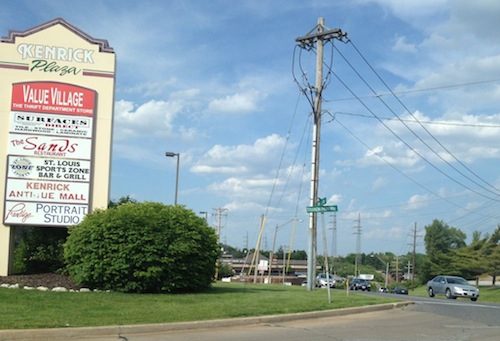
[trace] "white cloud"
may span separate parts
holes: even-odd
[[[406,41],[406,37],[397,37],[397,38],[392,49],[393,51],[400,52],[413,53],[417,52],[417,48],[415,44],[411,44]]]
[[[213,173],[217,172],[229,174],[233,174],[238,173],[242,175],[257,171],[268,174],[278,165],[276,161],[283,149],[285,143],[285,139],[276,134],[261,138],[252,145],[242,145],[228,146],[216,145],[206,152],[199,162],[191,168],[193,172],[208,172]]]
[[[183,108],[180,102],[174,102],[158,101],[152,100],[137,107],[131,101],[120,100],[115,103],[114,132],[114,138],[118,141],[132,137],[144,136],[147,137],[162,137],[173,135],[173,122],[177,115]]]
[[[217,99],[212,100],[208,105],[208,109],[210,112],[221,113],[246,113],[256,111],[258,108],[258,103],[261,98],[261,94],[256,90],[249,90],[249,91],[237,93],[232,95],[228,95],[223,98]]]
[[[379,177],[373,182],[372,187],[372,192],[377,192],[386,187],[389,183],[388,179],[384,177]]]
[[[420,209],[426,206],[430,197],[430,196],[426,194],[427,195],[415,195],[411,196],[408,200],[407,207],[410,210],[415,210]]]

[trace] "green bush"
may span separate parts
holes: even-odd
[[[75,282],[92,288],[125,292],[147,293],[170,292],[192,292],[204,290],[210,287],[214,277],[218,248],[216,235],[203,219],[181,206],[166,206],[160,203],[147,202],[143,203],[127,203],[105,210],[98,210],[88,216],[78,225],[70,228],[68,239],[64,246],[64,252],[68,272]]]
[[[13,264],[13,273],[18,274],[32,274],[52,272],[59,272],[64,268],[63,245],[68,234],[66,228],[32,227],[17,227],[15,234],[15,242]]]
[[[231,265],[227,264],[219,264],[218,273],[218,280],[220,280],[225,277],[230,277],[236,274],[235,273],[235,272]]]

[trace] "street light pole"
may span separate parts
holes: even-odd
[[[174,201],[174,205],[177,205],[178,191],[179,172],[179,165],[180,153],[166,152],[165,155],[167,157],[177,157],[176,174],[175,193]]]

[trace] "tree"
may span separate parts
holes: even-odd
[[[473,232],[473,240],[470,245],[468,245],[453,251],[451,262],[452,268],[456,269],[460,275],[466,278],[474,278],[484,273],[485,271],[485,262],[482,255],[486,243],[486,239],[481,239],[480,232]]]
[[[488,239],[485,243],[480,253],[481,258],[484,262],[485,271],[492,277],[492,285],[494,286],[496,282],[496,278],[500,273],[500,224],[494,232]]]
[[[465,240],[467,236],[461,231],[453,227],[450,227],[442,221],[435,219],[432,224],[425,227],[426,231],[426,234],[424,239],[429,263],[424,268],[425,280],[429,279],[434,275],[442,273],[443,274],[451,274],[457,271],[451,267],[454,251],[466,246]]]
[[[110,200],[110,202],[108,204],[108,208],[115,208],[120,205],[128,203],[137,203],[137,200],[134,199],[129,196],[123,196],[116,201]]]
[[[69,229],[69,236],[65,245],[65,258],[69,274],[77,283],[99,289],[126,292],[191,292],[205,290],[211,285],[215,272],[215,266],[218,253],[218,243],[214,230],[208,227],[204,219],[181,206],[169,206],[151,202],[137,203],[129,202],[104,210],[98,210],[86,216],[80,224]]]

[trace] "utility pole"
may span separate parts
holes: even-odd
[[[415,269],[415,264],[416,250],[416,246],[417,228],[417,224],[416,221],[414,225],[413,238],[413,245],[412,264],[412,292],[414,289]]]
[[[314,92],[315,96],[313,104],[313,120],[314,118],[312,149],[311,174],[310,207],[316,205],[318,201],[319,167],[320,153],[320,137],[322,109],[323,73],[323,52],[324,42],[334,39],[340,39],[347,35],[339,29],[325,30],[324,22],[324,18],[320,17],[315,28],[305,36],[296,38],[296,41],[300,47],[311,51],[316,44],[317,53],[316,64],[316,80]],[[314,290],[315,275],[316,267],[317,241],[317,216],[316,212],[311,212],[309,218],[309,225],[308,234],[309,240],[308,251],[307,274],[307,286],[308,290]]]
[[[332,233],[332,259],[335,259],[337,256],[337,219],[336,212],[334,212],[332,216],[332,229],[331,227]]]
[[[222,213],[225,211],[227,211],[227,209],[225,208],[214,208],[212,209],[216,211],[217,218],[217,222],[216,231],[218,238],[218,242],[220,245],[221,239],[221,231],[222,227],[221,222],[222,216],[226,216]]]
[[[396,283],[399,283],[399,256],[396,256]]]
[[[359,276],[358,275],[358,266],[360,263],[361,244],[361,227],[360,214],[358,211],[358,217],[356,222],[357,222],[355,227],[357,231],[353,234],[356,234],[356,248],[355,267],[355,277]]]
[[[223,214],[221,213],[227,210],[226,208],[215,208],[212,210],[216,210],[217,212],[217,230],[218,245],[220,249],[221,243],[221,219]],[[220,262],[219,258],[217,258],[216,267],[216,271],[215,278],[218,279],[219,270]]]

